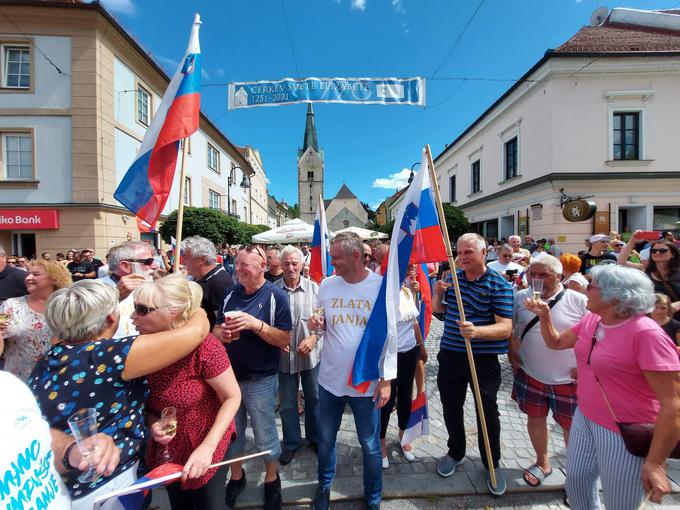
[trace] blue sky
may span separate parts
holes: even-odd
[[[288,77],[404,77],[419,76],[427,78],[427,107],[329,104],[314,104],[319,144],[326,154],[325,197],[334,197],[343,182],[361,199],[374,207],[405,184],[409,167],[420,159],[419,150],[429,142],[435,157],[487,108],[550,49],[558,47],[585,25],[602,0],[193,0],[101,0],[117,19],[171,75],[186,47],[194,11],[200,13],[203,21],[200,35],[203,59],[202,109],[234,143],[259,148],[269,180],[269,193],[292,204],[297,202],[297,150],[303,142],[306,104],[226,111],[227,82],[273,80]],[[676,0],[663,3],[630,0],[626,3],[605,6],[656,9],[680,6]],[[284,19],[284,8],[290,33],[291,47]]]

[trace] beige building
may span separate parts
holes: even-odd
[[[325,200],[325,207],[328,229],[334,231],[349,227],[356,227],[365,228],[368,221],[368,214],[358,199],[344,183],[334,198],[330,200]]]
[[[103,256],[110,246],[130,238],[140,238],[135,218],[113,198],[114,190],[132,161],[170,78],[99,4],[57,0],[43,3],[18,0],[4,6],[0,22],[0,56],[3,60],[0,93],[0,204],[0,241],[7,250],[28,256],[46,251],[53,253],[71,248],[93,247],[98,256]],[[185,204],[226,210],[234,205],[236,214],[247,221],[250,215],[248,189],[227,189],[229,171],[236,165],[249,177],[255,173],[249,162],[206,116],[201,115],[199,131],[189,139],[187,162],[187,192],[184,197]],[[178,208],[179,196],[173,193],[163,214]],[[173,191],[178,189],[179,175],[177,171]],[[188,19],[186,35],[188,40],[190,24]],[[234,203],[226,203],[228,195]]]
[[[476,230],[488,237],[507,237],[514,233],[530,233],[536,238],[555,236],[559,244],[572,251],[583,248],[583,238],[595,232],[629,229],[680,231],[680,164],[675,150],[680,133],[680,16],[667,13],[614,9],[601,25],[584,27],[557,49],[551,50],[440,154],[434,160],[442,198],[461,208]],[[560,204],[563,192],[568,196],[591,196],[598,210],[594,218],[586,222],[570,223],[563,219]]]
[[[239,149],[253,170],[253,174],[250,178],[249,201],[250,209],[252,216],[246,220],[248,223],[258,225],[268,225],[268,210],[267,185],[268,181],[259,150],[255,149],[250,146]]]

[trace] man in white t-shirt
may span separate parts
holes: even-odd
[[[497,248],[498,259],[487,264],[487,268],[500,274],[509,281],[514,281],[513,274],[515,278],[524,271],[524,267],[517,263],[512,261],[513,253],[513,247],[509,244],[503,244],[498,250]]]
[[[540,324],[535,314],[526,308],[525,301],[532,298],[532,288],[519,291],[514,297],[513,316],[513,332],[511,340],[509,357],[515,371],[512,397],[518,404],[521,411],[528,415],[527,426],[529,435],[536,454],[536,462],[526,469],[523,477],[526,483],[534,487],[540,485],[552,472],[548,455],[548,441],[547,414],[552,409],[553,417],[562,428],[566,445],[573,414],[576,407],[576,386],[573,375],[576,365],[574,349],[554,350],[547,348],[542,335]],[[541,300],[550,303],[556,301],[550,312],[554,326],[559,331],[565,331],[580,321],[586,312],[587,298],[583,294],[563,287],[560,282],[562,265],[558,259],[548,254],[529,265],[528,280],[543,279]]]
[[[367,322],[375,303],[382,280],[380,276],[366,268],[363,263],[363,243],[357,235],[352,233],[341,233],[334,238],[330,247],[331,260],[335,270],[335,275],[322,281],[319,289],[318,302],[324,309],[325,333],[318,378],[319,392],[320,437],[318,447],[318,476],[319,484],[312,508],[316,510],[329,509],[330,491],[335,474],[336,452],[336,436],[340,426],[345,407],[348,403],[353,412],[358,439],[363,452],[364,488],[364,501],[367,509],[376,509],[380,507],[382,484],[382,461],[379,435],[380,429],[380,410],[388,401],[390,394],[390,381],[381,379],[372,382],[366,393],[361,393],[348,385],[350,371]],[[320,323],[311,317],[309,323],[311,330],[319,329]],[[383,367],[389,363],[395,366],[396,360],[385,359],[379,371],[383,374]]]

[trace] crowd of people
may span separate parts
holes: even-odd
[[[434,314],[444,322],[439,346],[437,382],[448,439],[446,455],[437,460],[436,471],[443,478],[453,475],[466,456],[465,399],[473,380],[465,347],[469,342],[475,363],[491,458],[478,430],[479,449],[490,494],[502,496],[507,486],[502,467],[501,426],[497,399],[502,380],[499,356],[507,355],[514,372],[512,398],[527,417],[527,433],[535,452],[535,462],[524,469],[524,482],[535,488],[553,473],[548,452],[548,414],[560,425],[567,448],[566,494],[572,509],[600,508],[599,479],[606,508],[637,508],[646,496],[657,502],[671,490],[664,466],[680,438],[680,249],[671,232],[656,240],[640,231],[589,236],[581,253],[567,253],[553,240],[514,236],[496,242],[471,233],[457,239],[454,276],[448,261],[427,263],[425,273],[410,265],[399,295],[396,350],[382,353],[378,378],[360,391],[347,383],[389,259],[389,242],[364,242],[352,233],[337,234],[329,245],[334,274],[318,284],[309,277],[311,254],[308,246],[217,246],[197,235],[181,241],[181,273],[172,273],[174,253],[159,252],[147,243],[130,241],[110,248],[104,263],[88,248],[33,260],[8,255],[0,245],[0,349],[3,353],[2,466],[6,488],[16,499],[29,498],[22,477],[30,456],[48,482],[33,491],[46,508],[91,509],[96,497],[133,483],[141,475],[169,461],[183,466],[181,481],[166,487],[173,510],[233,508],[248,482],[242,461],[215,468],[214,464],[246,454],[246,428],[251,427],[256,450],[264,453],[264,509],[282,507],[280,467],[289,464],[301,447],[315,451],[318,464],[318,486],[311,508],[329,509],[336,466],[337,436],[346,406],[350,407],[363,458],[363,497],[366,509],[380,508],[383,470],[391,469],[385,443],[390,418],[395,407],[401,452],[406,462],[418,461],[417,445],[402,440],[414,397],[424,392],[424,366],[428,355],[419,321],[426,291]],[[94,408],[97,424],[86,450],[74,440],[70,423],[77,412]],[[631,451],[623,424],[652,424],[643,453]],[[278,434],[276,414],[280,416],[282,438]],[[459,296],[464,309],[464,322],[458,307]]]

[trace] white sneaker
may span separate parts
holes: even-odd
[[[382,457],[382,469],[388,469],[389,467],[389,461],[388,457]]]
[[[412,445],[407,445],[411,447],[411,450],[405,450],[400,444],[403,457],[409,462],[414,462],[416,458]]]

